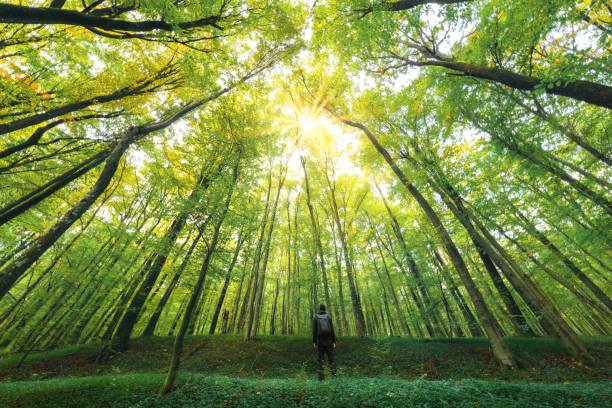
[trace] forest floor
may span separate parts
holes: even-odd
[[[493,359],[486,339],[436,339],[432,340],[392,338],[340,338],[336,354],[339,367],[338,377],[321,383],[316,380],[315,354],[309,338],[294,336],[264,336],[246,343],[239,335],[189,336],[185,344],[179,380],[175,391],[162,397],[154,395],[163,380],[171,356],[173,337],[154,337],[134,340],[131,349],[104,362],[95,363],[100,345],[73,346],[29,355],[20,368],[16,367],[21,357],[18,353],[0,358],[0,407],[105,407],[152,406],[169,407],[200,406],[326,406],[495,407],[612,407],[612,337],[584,337],[585,344],[596,358],[595,363],[585,364],[570,357],[550,338],[507,338],[506,342],[514,353],[521,367],[515,370],[503,369]]]

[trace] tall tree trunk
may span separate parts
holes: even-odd
[[[249,280],[247,284],[247,290],[243,299],[242,307],[241,308],[235,330],[238,334],[239,333],[243,332],[246,321],[246,317],[248,313],[249,305],[249,301],[251,297],[251,293],[253,288],[254,276],[252,273],[249,276]]]
[[[279,294],[279,279],[277,276],[276,283],[276,287],[274,299],[272,312],[270,320],[270,334],[273,335],[275,334],[275,321],[277,306],[277,302]]]
[[[247,301],[246,305],[248,312],[245,317],[246,321],[245,340],[250,339],[255,311],[256,299],[258,291],[259,275],[259,271],[265,236],[265,234],[268,218],[272,181],[272,173],[271,169],[268,175],[268,186],[266,196],[266,204],[264,210],[260,233],[255,253],[252,273],[251,275],[250,296]]]
[[[81,217],[105,190],[110,183],[124,153],[134,140],[139,133],[139,128],[130,128],[109,155],[103,169],[94,185],[82,199],[76,204],[54,225],[44,234],[41,236],[27,249],[9,264],[0,271],[0,300],[10,290],[16,280],[55,243],[71,225]]]
[[[239,309],[243,286],[246,274],[246,271],[243,271],[237,293],[236,292],[235,298],[235,302],[233,307],[232,316],[230,321],[228,327],[229,332],[234,333],[236,332],[236,320],[239,313]]]
[[[439,266],[441,272],[442,272],[445,279],[450,284],[450,291],[464,317],[466,323],[471,336],[474,337],[479,337],[483,336],[483,333],[478,322],[455,283],[443,260],[437,249],[433,247],[432,251],[433,257],[435,261]]]
[[[476,245],[480,246],[500,268],[512,285],[533,311],[542,315],[542,323],[547,331],[554,335],[563,346],[571,353],[579,357],[583,357],[587,359],[592,359],[581,341],[563,319],[561,315],[539,290],[535,285],[490,233],[486,229],[482,232],[487,237],[488,241],[478,234],[473,225],[471,215],[464,206],[462,198],[448,185],[447,190],[453,203],[446,202],[448,207],[462,224]]]
[[[506,277],[532,310],[542,316],[542,324],[547,332],[555,336],[561,345],[574,355],[587,360],[593,360],[593,358],[588,352],[581,341],[576,334],[564,320],[562,316],[554,306],[535,285],[532,281],[518,265],[516,262],[496,240],[487,229],[481,229],[486,239],[486,240],[476,234],[479,243],[491,256],[495,263],[499,266]]]
[[[393,321],[391,315],[388,303],[387,290],[385,286],[378,267],[377,263],[375,262],[375,258],[370,248],[370,252],[373,266],[378,277],[381,287],[383,301],[384,309],[386,313],[387,317],[387,321],[389,322],[389,336],[394,337],[394,332]]]
[[[487,272],[506,307],[512,325],[518,334],[525,336],[534,336],[535,334],[532,330],[523,314],[502,279],[488,251],[480,243],[480,238],[476,236],[476,232],[471,223],[469,218],[462,209],[462,204],[457,202],[461,200],[461,198],[455,189],[446,179],[444,175],[440,173],[436,179],[428,178],[428,182],[439,195],[453,214],[465,227],[484,265]],[[419,165],[413,158],[407,156],[413,164]]]
[[[348,331],[348,325],[347,321],[346,314],[343,290],[342,277],[341,265],[340,258],[338,253],[336,237],[335,228],[336,230],[335,223],[330,219],[329,221],[332,232],[332,238],[334,246],[334,257],[336,269],[338,286],[338,304],[340,305],[341,319],[341,323],[339,333],[341,335],[344,331]]]
[[[314,213],[313,207],[311,203],[310,190],[309,182],[307,172],[305,158],[300,153],[300,159],[303,170],[304,176],[306,195],[306,201],[309,212],[313,233],[313,239],[315,242],[317,252],[324,285],[325,299],[327,307],[331,307],[328,282],[325,264],[324,255],[319,229]]]
[[[291,318],[290,323],[289,334],[294,334],[296,326],[299,321],[299,293],[300,285],[298,277],[299,273],[299,260],[298,231],[299,231],[297,222],[298,218],[300,200],[299,199],[300,194],[298,193],[295,201],[294,222],[294,230],[293,243],[294,247],[293,254],[293,270],[294,282],[296,282],[296,288],[293,290],[291,298],[293,302],[291,307],[292,311],[295,311],[295,317],[293,313],[289,314]]]
[[[196,204],[198,196],[209,187],[211,179],[222,169],[220,168],[210,177],[206,176],[203,169],[199,178],[184,206],[175,217],[171,225],[164,235],[158,252],[149,261],[146,266],[146,274],[143,281],[138,290],[128,305],[126,313],[123,316],[112,339],[111,348],[116,351],[122,351],[129,348],[129,339],[141,313],[142,308],[152,289],[161,271],[165,264],[169,254],[184,227],[189,213]]]
[[[332,183],[326,170],[325,174],[327,181],[329,190],[332,213],[335,221],[342,247],[345,260],[347,280],[348,281],[356,327],[356,333],[358,337],[363,337],[365,334],[365,320],[361,306],[361,302],[356,289],[353,273],[353,269],[348,246],[346,240],[346,233],[343,229],[340,219],[335,194],[335,179]]]
[[[174,348],[172,358],[166,379],[159,392],[161,394],[166,394],[172,389],[178,371],[183,345],[184,338],[191,319],[191,315],[200,296],[205,278],[213,255],[215,251],[218,240],[221,227],[227,213],[234,189],[237,182],[241,153],[239,153],[233,168],[232,179],[227,196],[217,223],[215,225],[212,238],[205,256],[199,275],[188,304],[184,313],[182,321],[174,343]]]
[[[287,220],[287,241],[286,239],[287,246],[286,250],[287,256],[287,278],[284,286],[283,293],[282,329],[280,333],[284,335],[289,333],[289,325],[291,309],[290,308],[291,303],[290,290],[292,282],[291,277],[291,270],[292,262],[291,264],[292,250],[292,234],[290,210],[290,202],[287,198],[286,206]]]
[[[260,321],[260,315],[265,285],[265,280],[270,250],[272,234],[274,230],[279,198],[286,177],[287,167],[285,167],[280,169],[279,182],[272,210],[267,237],[266,238],[264,253],[264,259],[263,259],[258,287],[257,295],[255,299],[255,307],[251,329],[249,334],[249,338],[254,338],[257,334]]]
[[[192,242],[180,265],[174,275],[150,319],[142,335],[144,337],[153,335],[160,317],[164,309],[181,277],[182,273],[188,264],[191,256],[203,234],[205,228],[199,228],[199,232]]]
[[[231,274],[236,263],[243,243],[245,238],[243,236],[243,229],[240,230],[233,257],[228,268],[215,310],[210,326],[209,332],[210,336],[214,334],[219,315],[223,304],[228,287],[230,282]]]
[[[392,229],[402,250],[404,256],[404,260],[407,264],[410,272],[417,285],[417,289],[426,305],[423,305],[419,297],[413,293],[413,299],[416,303],[425,325],[427,331],[430,337],[434,337],[434,328],[431,323],[430,318],[425,311],[428,304],[430,308],[433,304],[420,272],[412,255],[408,249],[400,227],[399,223],[390,208],[384,196],[377,183],[374,184],[377,189],[392,223],[391,222]],[[403,263],[396,259],[394,253],[392,256],[405,275]],[[392,254],[392,244],[390,241],[388,250]]]
[[[532,224],[522,212],[508,200],[507,202],[513,212],[523,223],[524,228],[528,233],[539,241],[554,254],[554,256],[562,262],[596,297],[598,299],[612,312],[612,300],[604,293],[602,289],[598,286],[570,259],[557,248],[557,246],[548,239],[545,234],[538,230],[537,227]]]
[[[474,304],[481,323],[487,333],[494,355],[503,365],[511,367],[516,367],[516,363],[510,351],[504,342],[501,335],[495,326],[495,320],[488,308],[480,292],[473,281],[465,264],[459,252],[438,216],[428,202],[421,194],[407,179],[386,150],[380,144],[373,134],[364,125],[341,118],[342,122],[352,127],[359,129],[364,132],[370,141],[385,160],[400,181],[419,204],[433,225],[438,235],[445,247]]]
[[[375,241],[377,245],[378,252],[380,256],[388,283],[393,302],[396,310],[397,315],[403,330],[408,336],[413,336],[403,314],[396,294],[391,276],[381,248],[379,240],[375,233]],[[372,229],[374,229],[371,220],[369,220]],[[371,254],[373,262],[374,262],[375,257]]]

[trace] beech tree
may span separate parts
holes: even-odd
[[[187,336],[232,333],[250,342],[262,335],[311,335],[312,317],[321,302],[327,306],[339,336],[438,338],[486,336],[499,363],[512,369],[518,362],[504,341],[505,336],[553,336],[576,360],[593,361],[599,351],[585,347],[580,336],[611,334],[612,166],[609,4],[604,1],[397,0],[293,2],[289,1],[85,2],[56,0],[0,3],[0,348],[27,353],[81,343],[102,344],[99,360],[129,348],[135,336],[175,336],[173,356],[161,394],[173,388]]]

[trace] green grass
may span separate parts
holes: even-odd
[[[99,349],[97,345],[71,345],[58,349],[42,352],[29,354],[24,361],[24,363],[31,363],[55,360],[65,357],[78,354],[92,353]],[[0,367],[7,367],[17,365],[23,356],[23,354],[19,353],[5,356],[4,358],[0,359]]]
[[[165,396],[157,396],[170,360],[173,338],[153,337],[134,340],[131,349],[99,364],[94,363],[99,345],[72,346],[29,355],[20,369],[16,366],[22,355],[10,355],[0,360],[0,407],[42,407],[55,408],[76,407],[290,407],[294,406],[349,407],[520,407],[612,407],[611,393],[612,337],[584,337],[585,344],[597,360],[592,364],[584,364],[567,355],[552,338],[510,338],[504,339],[522,366],[516,370],[503,369],[493,358],[486,339],[462,339],[342,338],[338,342],[339,377],[320,383],[315,380],[315,355],[309,338],[302,336],[263,336],[254,341],[244,342],[240,336],[225,335],[221,336],[193,336],[186,339],[177,388]]]
[[[507,344],[521,364],[521,368],[516,370],[503,369],[493,358],[486,339],[435,339],[431,340],[396,338],[340,338],[336,352],[340,369],[344,375],[354,377],[371,377],[382,376],[407,380],[426,379],[438,380],[466,378],[548,382],[581,381],[606,381],[612,373],[612,337],[584,337],[587,348],[596,356],[596,363],[586,365],[566,354],[552,338],[506,338]],[[244,342],[240,336],[228,335],[218,336],[196,336],[187,338],[181,364],[181,371],[206,374],[219,374],[233,377],[292,378],[314,376],[316,369],[315,355],[309,338],[302,336],[263,336],[254,341]],[[168,337],[151,337],[134,340],[132,349],[100,364],[95,364],[97,347],[93,345],[75,346],[30,355],[20,370],[15,367],[20,355],[12,355],[0,361],[0,381],[44,379],[66,376],[85,376],[136,373],[163,373],[167,368],[171,357],[173,339]]]
[[[128,407],[155,394],[163,380],[163,374],[136,374],[135,375],[101,376],[78,378],[66,378],[41,381],[31,381],[7,383],[0,383],[0,407],[110,407],[114,406],[121,407]]]
[[[179,388],[166,395],[158,397],[155,393],[163,381],[163,374],[138,374],[79,378],[58,379],[36,382],[21,382],[0,384],[0,406],[15,407],[137,407],[308,407],[316,406],[335,407],[468,407],[533,408],[554,407],[610,407],[612,387],[610,382],[554,384],[474,380],[412,381],[377,378],[339,378],[320,382],[310,379],[269,379],[235,378],[216,375],[194,374],[181,376]]]

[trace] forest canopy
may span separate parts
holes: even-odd
[[[612,208],[612,2],[605,0],[367,0],[275,1],[253,0],[39,0],[0,2],[0,347],[7,351],[29,351],[100,341],[108,354],[128,349],[132,337],[176,335],[174,369],[178,368],[183,338],[189,334],[241,333],[248,341],[260,334],[310,334],[312,316],[321,302],[328,307],[340,336],[488,337],[494,357],[505,367],[518,365],[503,336],[553,336],[568,353],[587,362],[594,359],[578,335],[612,334]]]

